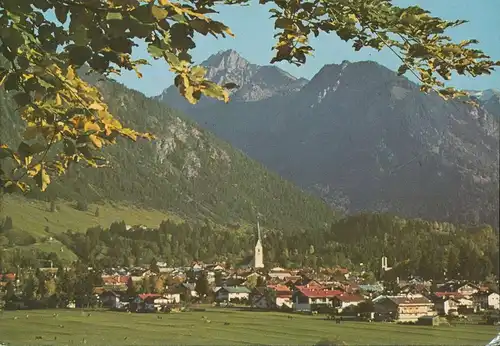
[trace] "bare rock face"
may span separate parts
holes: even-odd
[[[420,93],[417,85],[375,62],[363,62],[326,65],[308,82],[293,77],[277,68],[269,66],[259,66],[249,63],[232,50],[214,55],[205,62],[211,79],[218,82],[234,82],[242,87],[235,91],[229,104],[205,101],[194,107],[175,100],[176,90],[167,89],[159,98],[173,107],[183,109],[195,121],[286,178],[321,197],[330,204],[347,212],[370,211],[388,211],[405,216],[469,223],[486,222],[498,226],[498,128],[500,113],[499,93],[494,91],[477,92],[476,96],[480,101],[480,107],[476,108],[459,102],[445,102],[436,95]]]
[[[233,82],[240,87],[231,91],[231,98],[232,102],[242,101],[247,102],[260,101],[274,96],[285,95],[299,90],[302,86],[306,84],[308,80],[301,78],[297,78],[282,70],[274,66],[261,66],[252,64],[242,57],[235,50],[229,50],[220,52],[210,57],[200,65],[207,67],[207,78],[212,81],[221,84]],[[175,104],[177,108],[182,110],[195,108],[198,109],[213,105],[218,102],[204,97],[198,104],[193,106],[180,96],[176,88],[172,85],[156,98],[168,104]]]

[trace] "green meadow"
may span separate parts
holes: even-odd
[[[210,309],[203,312],[181,312],[166,314],[144,314],[103,311],[89,313],[79,310],[52,310],[6,311],[0,316],[0,341],[9,345],[69,345],[73,344],[104,345],[148,345],[191,344],[195,345],[280,344],[313,345],[324,339],[341,341],[348,344],[395,345],[486,345],[497,333],[497,328],[493,326],[473,325],[441,326],[426,326],[402,325],[383,323],[344,322],[339,325],[320,316],[292,315],[274,312],[257,312],[220,309]]]

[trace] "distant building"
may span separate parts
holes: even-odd
[[[232,287],[226,286],[223,287],[217,290],[216,295],[216,300],[220,302],[221,301],[225,301],[229,302],[233,300],[236,300],[249,299],[249,295],[251,292],[249,289],[244,286],[234,286]]]
[[[261,234],[259,222],[258,220],[257,222],[258,239],[255,247],[254,252],[254,256],[253,267],[257,269],[258,268],[262,268],[264,267],[263,260],[263,248],[261,240]]]
[[[334,298],[341,295],[343,292],[339,290],[328,290],[321,287],[314,287],[296,286],[295,290],[292,297],[293,303],[293,309],[296,311],[313,311],[321,307],[332,307],[333,305]]]
[[[382,272],[385,272],[391,270],[392,268],[388,266],[388,258],[385,256],[384,255],[381,259],[381,266]]]
[[[435,316],[434,308],[434,304],[427,298],[421,295],[400,295],[398,296],[379,296],[373,300],[375,312],[381,316],[385,316],[398,321],[411,321],[416,322],[421,316]]]

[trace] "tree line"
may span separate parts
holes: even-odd
[[[268,268],[277,265],[292,268],[314,268],[340,266],[355,270],[372,271],[376,277],[381,277],[381,257],[386,256],[392,269],[391,274],[403,278],[411,276],[440,280],[447,278],[474,280],[482,280],[491,274],[498,273],[499,267],[498,234],[489,226],[461,227],[446,223],[431,222],[418,219],[404,219],[386,214],[361,214],[343,218],[326,228],[295,231],[263,229],[264,260]],[[181,266],[188,265],[197,260],[209,263],[225,261],[229,265],[235,266],[251,262],[256,238],[256,231],[229,230],[218,228],[207,220],[203,223],[176,223],[164,220],[157,229],[129,227],[123,222],[114,223],[107,229],[96,227],[89,228],[84,234],[70,231],[57,235],[57,239],[76,254],[81,262],[91,267],[108,268],[120,266],[130,267],[139,265],[146,266],[156,259],[166,262],[170,266]],[[41,266],[49,260],[57,264],[61,263],[59,257],[54,253],[37,258],[37,253],[15,255],[16,252],[3,253],[0,258],[3,271],[14,270],[20,266]]]

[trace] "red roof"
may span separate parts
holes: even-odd
[[[148,293],[146,294],[139,294],[138,297],[142,300],[144,300],[148,298],[158,298],[162,296],[159,294],[154,294]]]
[[[4,274],[0,274],[0,280],[4,280],[3,279],[7,280],[14,281],[16,277],[16,274],[14,273],[8,273]]]
[[[354,294],[343,294],[337,297],[337,298],[342,301],[347,302],[356,302],[363,301],[364,299],[362,296]]]
[[[338,272],[342,274],[346,274],[350,272],[349,271],[347,268],[338,267],[333,270],[336,272]]]
[[[267,285],[267,287],[274,290],[278,292],[291,292],[289,288],[285,285],[279,284],[275,285]]]
[[[297,287],[302,294],[307,297],[312,298],[322,298],[333,297],[341,295],[343,292],[339,290],[332,290],[318,289],[304,288],[302,285],[301,288]]]

